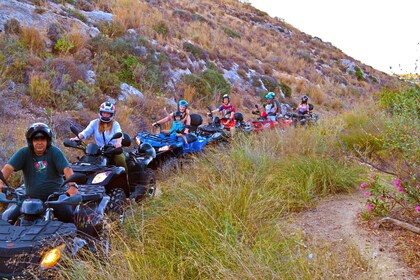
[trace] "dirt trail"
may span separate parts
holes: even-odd
[[[375,279],[415,279],[414,275],[407,269],[399,258],[397,254],[393,252],[394,241],[384,235],[374,231],[367,231],[358,225],[357,215],[365,209],[365,200],[359,192],[354,194],[340,195],[321,201],[316,209],[307,212],[297,216],[295,221],[297,227],[301,228],[305,234],[315,240],[323,243],[328,242],[339,244],[343,242],[349,242],[357,245],[364,259],[370,261]]]

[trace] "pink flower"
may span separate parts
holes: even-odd
[[[360,186],[360,190],[361,188],[362,190],[366,188],[366,182],[362,182]]]
[[[372,212],[374,208],[375,207],[371,204],[367,204],[367,208],[369,212]]]
[[[372,194],[371,191],[365,191],[364,194],[365,198],[367,196],[370,196]]]
[[[375,173],[374,175],[373,173],[368,176],[373,179],[374,177],[375,179]]]
[[[394,181],[393,184],[393,185],[397,187],[401,187],[401,182],[399,178],[396,178],[398,179]]]
[[[369,182],[368,186],[371,187],[373,186],[373,182]]]
[[[405,192],[405,189],[402,187],[398,187],[398,192]]]
[[[419,205],[415,207],[415,210],[418,214],[420,211],[420,205]]]

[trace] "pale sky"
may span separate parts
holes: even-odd
[[[319,37],[326,42],[330,42],[335,46],[351,57],[386,73],[420,73],[420,66],[415,69],[420,62],[420,0],[414,0],[315,0],[244,0],[257,8],[268,13],[272,17],[277,16],[301,31],[315,37]]]

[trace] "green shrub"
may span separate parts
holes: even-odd
[[[364,79],[363,75],[364,77],[364,75],[362,70],[357,66],[355,66],[355,74],[357,79],[360,80]]]
[[[348,151],[356,151],[359,153],[365,154],[369,157],[379,153],[384,148],[383,144],[384,144],[383,126],[382,119],[379,114],[367,114],[367,112],[357,111],[353,113],[347,113],[343,115],[344,123],[344,129],[338,136]]]
[[[214,94],[220,94],[221,96],[225,94],[229,94],[231,89],[229,83],[226,81],[221,73],[214,70],[208,69],[203,72],[197,75],[193,74],[183,76],[183,82],[188,85],[194,88],[196,93],[196,97],[207,102],[214,97]]]
[[[183,83],[184,83],[189,86],[194,88],[196,93],[197,98],[201,99],[210,100],[212,93],[211,87],[208,81],[207,81],[200,75],[191,74],[187,75],[184,75],[182,79]]]
[[[277,86],[279,85],[276,79],[272,77],[268,76],[263,76],[262,75],[261,80],[265,87],[269,92],[274,92]]]
[[[122,36],[126,31],[124,26],[120,23],[113,21],[108,22],[104,21],[96,23],[96,27],[101,31],[102,34],[111,38],[114,38]]]
[[[154,23],[153,27],[152,27],[155,32],[165,37],[167,37],[169,34],[169,28],[165,21],[160,21],[155,24]]]
[[[79,11],[74,9],[66,8],[62,8],[63,10],[64,11],[71,15],[72,16],[80,20],[85,23],[87,22],[87,20],[85,16]]]
[[[47,104],[52,100],[53,96],[53,92],[49,81],[38,75],[33,75],[30,80],[29,85],[29,93],[31,97],[35,102],[40,103]]]
[[[140,63],[137,58],[133,56],[130,56],[124,59],[123,58],[121,69],[119,72],[119,76],[118,74],[120,80],[129,84],[131,84],[135,83],[136,75],[135,77],[136,69]]]
[[[238,33],[226,27],[223,27],[222,29],[229,37],[234,38],[241,38],[241,35]]]
[[[183,49],[188,52],[189,52],[197,59],[204,59],[205,57],[203,50],[196,46],[191,43],[187,42],[184,42],[183,45]]]
[[[289,99],[292,95],[292,88],[288,85],[284,83],[280,83],[279,85],[281,89],[285,96],[285,97],[289,97]]]
[[[66,54],[68,54],[75,46],[68,36],[65,35],[59,39],[54,47],[54,49],[61,53]]]

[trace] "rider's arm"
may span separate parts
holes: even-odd
[[[8,179],[13,172],[14,170],[13,166],[9,165],[11,164],[6,164],[1,171],[2,171],[3,174],[6,180]],[[0,182],[0,187],[4,186],[5,184],[1,179]]]
[[[172,117],[173,113],[170,113],[172,114],[168,114],[170,115],[166,117],[161,119],[161,120],[158,121],[152,124],[153,127],[155,124],[163,124],[169,121]]]
[[[191,124],[191,118],[189,114],[186,116],[186,118],[185,125],[190,126]],[[189,128],[187,128],[189,127],[185,128],[184,133],[187,134],[189,133]]]
[[[71,196],[77,194],[78,192],[78,188],[76,183],[74,182],[69,182],[68,185],[69,187],[66,192]],[[71,167],[69,166],[67,166],[63,171],[65,178],[67,179],[71,176],[73,175],[73,171]]]

